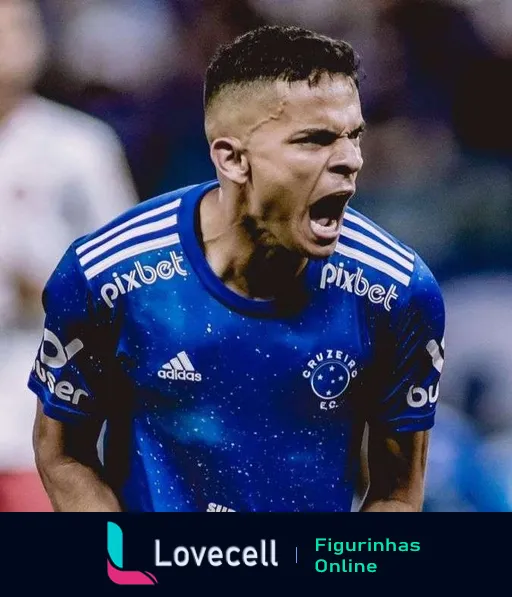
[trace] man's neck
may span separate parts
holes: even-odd
[[[201,202],[199,211],[200,225],[200,234],[206,258],[215,274],[231,289],[236,293],[251,299],[268,300],[283,297],[293,289],[294,285],[307,263],[307,259],[278,246],[274,246],[266,240],[264,234],[256,230],[252,221],[245,216],[237,198],[227,198],[219,187],[207,194]]]

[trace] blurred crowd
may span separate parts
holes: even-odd
[[[443,287],[447,310],[446,357],[427,473],[426,511],[512,511],[512,187],[512,3],[508,0],[38,0],[0,0],[0,510],[49,510],[49,505],[34,470],[31,431],[36,399],[25,387],[42,326],[41,288],[70,241],[104,223],[137,202],[178,187],[215,177],[203,131],[202,84],[205,67],[217,46],[263,23],[281,23],[302,25],[351,42],[360,55],[364,74],[360,93],[368,129],[363,142],[365,164],[352,205],[416,249],[432,269]]]

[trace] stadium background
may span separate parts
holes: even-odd
[[[503,0],[39,0],[46,36],[45,45],[35,23],[5,15],[5,5],[26,4],[23,0],[0,0],[0,511],[41,511],[49,508],[34,471],[30,434],[35,398],[24,388],[41,325],[40,288],[70,241],[136,202],[177,187],[215,177],[203,133],[201,91],[203,71],[216,46],[264,22],[298,24],[349,40],[360,54],[365,74],[361,90],[368,130],[363,141],[365,163],[352,204],[415,248],[429,264],[443,287],[447,311],[446,358],[427,474],[425,511],[512,511],[512,187],[512,2]],[[25,85],[28,93],[19,104],[16,93]],[[39,102],[39,96],[63,106]],[[63,108],[73,108],[95,120]]]

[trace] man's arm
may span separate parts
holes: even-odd
[[[445,308],[440,288],[432,273],[418,255],[415,255],[413,272],[409,286],[409,294],[390,322],[387,333],[383,338],[375,361],[374,380],[375,397],[368,401],[367,421],[369,426],[368,447],[369,489],[360,511],[368,512],[389,511],[422,512],[424,497],[424,484],[428,451],[429,431],[434,425],[436,407],[440,389],[439,383],[444,361],[444,350]]]
[[[100,429],[99,423],[89,420],[68,424],[63,423],[48,417],[44,414],[41,403],[38,401],[33,433],[33,443],[37,468],[55,512],[118,512],[122,511],[119,503],[114,493],[101,477],[101,464],[97,456],[96,445]]]
[[[403,432],[386,433],[378,429],[370,428],[368,442],[368,462],[370,482],[369,489],[361,507],[360,512],[421,512],[424,498],[424,482],[428,450],[429,431]]]

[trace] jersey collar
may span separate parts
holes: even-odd
[[[209,191],[220,186],[216,179],[194,187],[183,195],[178,216],[181,243],[184,251],[199,279],[211,295],[230,309],[252,316],[279,316],[282,312],[275,300],[255,300],[244,297],[236,293],[226,286],[211,268],[205,256],[198,240],[199,228],[199,206],[202,199]],[[319,264],[310,260],[305,270],[305,286],[306,290],[312,287],[313,278]]]

